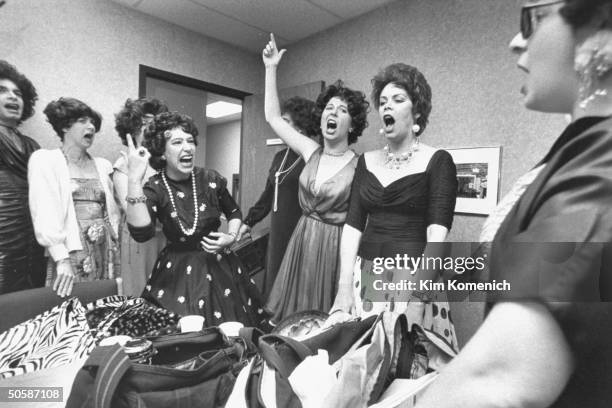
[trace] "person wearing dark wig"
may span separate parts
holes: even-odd
[[[398,62],[381,70],[372,80],[372,101],[378,110],[387,145],[380,149],[363,153],[358,162],[352,188],[350,209],[342,233],[341,256],[341,273],[338,294],[331,312],[339,311],[365,316],[387,310],[404,313],[409,317],[409,328],[415,323],[437,334],[453,349],[458,349],[454,328],[449,318],[449,306],[444,292],[429,293],[430,299],[410,299],[405,291],[389,292],[385,299],[378,298],[375,292],[370,290],[371,283],[381,275],[373,266],[376,259],[403,257],[419,258],[423,253],[427,258],[440,255],[441,245],[451,228],[457,192],[456,168],[449,153],[420,143],[431,109],[431,89],[423,74],[415,67]],[[403,276],[395,268],[393,280],[440,280],[439,271],[419,271],[413,274],[407,273]]]
[[[270,213],[270,229],[267,247],[266,264],[262,285],[264,298],[268,295],[272,287],[291,235],[302,213],[298,198],[298,179],[304,167],[304,162],[301,157],[289,148],[281,150],[275,155],[266,180],[266,186],[257,202],[252,206],[244,220],[238,235],[237,240],[239,241],[245,233],[250,232],[251,228]],[[313,116],[315,103],[302,97],[292,97],[284,102],[281,109],[282,117],[299,132],[313,138],[317,137],[317,125]]]
[[[38,143],[19,132],[18,126],[33,115],[37,92],[30,80],[18,71],[15,67],[4,60],[0,60],[0,294],[43,286],[45,265],[43,248],[38,245],[35,238],[28,205],[27,163],[32,153],[39,148]]]
[[[271,39],[263,51],[262,56],[266,71],[265,98],[265,116],[274,131],[293,150],[301,156],[306,164],[299,178],[299,199],[303,214],[292,235],[265,308],[273,315],[272,322],[276,323],[295,312],[310,310],[328,311],[337,292],[340,236],[348,208],[351,185],[358,155],[348,147],[355,142],[367,125],[366,117],[369,105],[363,93],[347,88],[339,81],[327,87],[318,97],[316,102],[315,117],[319,124],[320,144],[297,131],[282,118],[278,100],[276,80],[276,70],[285,50],[278,51],[273,34]]]
[[[62,142],[61,148],[51,150],[41,149],[31,155],[28,172],[30,208],[37,241],[46,248],[50,256],[47,271],[47,286],[52,286],[59,296],[69,296],[75,282],[117,278],[120,274],[117,250],[117,234],[120,212],[116,204],[111,177],[113,166],[105,159],[91,156],[88,152],[101,125],[102,116],[83,102],[74,98],[64,97],[49,103],[43,112]]]
[[[254,283],[241,268],[239,260],[233,253],[226,251],[235,241],[243,215],[227,189],[227,180],[214,170],[195,167],[196,143],[198,130],[190,117],[176,112],[158,114],[145,130],[143,146],[137,148],[128,135],[128,171],[127,222],[132,237],[139,242],[143,242],[155,236],[155,223],[159,220],[169,244],[160,253],[151,276],[141,297],[181,315],[202,315],[206,326],[214,326],[227,321],[238,321],[250,326],[259,325],[264,319],[259,293]],[[143,183],[149,162],[159,172]],[[218,231],[223,213],[228,221],[228,233]]]
[[[612,0],[578,0],[544,1],[526,1],[521,11],[520,31],[510,43],[511,50],[518,55],[518,66],[527,75],[521,91],[525,108],[542,112],[570,114],[572,121],[531,172],[523,192],[515,194],[515,202],[509,204],[489,235],[492,240],[489,262],[490,279],[508,282],[512,290],[489,293],[484,322],[456,358],[445,368],[418,402],[417,407],[579,407],[600,408],[609,407],[612,400],[612,324],[612,247]]]
[[[132,239],[127,228],[125,217],[127,207],[128,171],[126,159],[121,155],[114,164],[113,182],[117,199],[123,211],[124,216],[120,225],[119,232],[123,288],[123,294],[137,296],[143,291],[148,276],[152,271],[156,257],[166,244],[162,230],[158,228],[154,237],[146,242],[139,243]],[[127,138],[130,134],[133,138],[136,146],[141,146],[143,138],[143,130],[153,119],[156,114],[169,111],[166,105],[156,99],[141,98],[136,100],[127,99],[123,107],[115,116],[115,128],[124,145],[127,146]],[[149,165],[143,181],[144,183],[157,172]]]

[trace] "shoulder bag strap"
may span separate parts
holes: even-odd
[[[95,379],[93,392],[94,408],[110,408],[113,395],[122,377],[131,366],[131,362],[121,346],[117,345],[105,346],[95,348],[86,362],[83,367],[98,367],[97,373]]]
[[[279,372],[284,378],[288,378],[291,372],[274,346],[274,344],[285,344],[297,355],[300,361],[302,361],[307,357],[313,355],[313,352],[306,346],[300,342],[291,338],[274,334],[263,335],[259,340],[259,350],[262,357],[266,362],[268,364]]]

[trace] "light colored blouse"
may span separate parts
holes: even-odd
[[[37,241],[46,248],[46,252],[56,261],[67,258],[71,251],[82,250],[79,226],[74,207],[68,165],[61,149],[42,149],[33,153],[28,164],[29,205]],[[113,170],[110,162],[102,158],[94,158],[99,178],[104,190],[108,215],[115,236],[117,236],[118,226],[120,218],[120,211],[114,199],[114,190],[110,176]]]

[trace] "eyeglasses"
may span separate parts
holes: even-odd
[[[520,31],[524,39],[527,39],[534,33],[542,19],[543,15],[541,14],[542,8],[566,2],[563,0],[554,0],[552,1],[543,1],[538,3],[525,5],[521,8]]]

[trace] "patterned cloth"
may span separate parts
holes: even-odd
[[[94,339],[90,333],[85,314],[86,311],[77,298],[71,298],[58,306],[10,329],[0,335],[0,378],[7,378],[44,369],[62,366],[83,358],[87,356],[95,346]]]
[[[70,180],[76,216],[79,226],[83,250],[70,252],[70,259],[76,274],[75,282],[89,281],[115,278],[120,270],[118,263],[119,259],[117,252],[117,240],[110,224],[106,210],[106,199],[104,190],[98,178],[90,179],[74,178]],[[56,263],[50,258],[47,270],[47,286],[52,286],[56,276]]]
[[[109,336],[124,335],[132,337],[155,336],[174,333],[178,331],[177,326],[180,316],[167,310],[152,305],[141,298],[134,298],[123,296],[109,296],[87,304],[87,320],[97,342]]]
[[[544,167],[544,165],[539,165],[523,175],[515,182],[511,189],[502,199],[493,211],[487,218],[482,228],[479,238],[479,242],[492,242],[501,224],[517,201],[519,200],[525,191]]]

